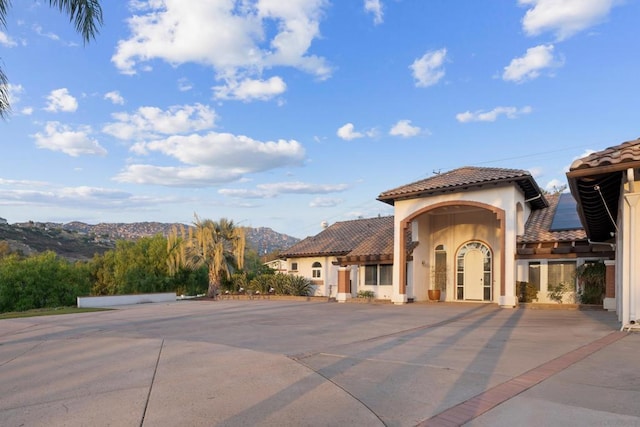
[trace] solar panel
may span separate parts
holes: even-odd
[[[577,212],[577,205],[576,201],[570,193],[562,193],[560,195],[558,203],[551,226],[550,231],[557,231],[581,229],[583,228]]]

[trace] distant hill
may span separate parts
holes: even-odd
[[[151,222],[123,223],[103,223],[92,225],[81,222],[59,223],[47,223],[31,222],[11,224],[0,223],[0,241],[7,241],[13,250],[19,250],[26,254],[30,254],[50,250],[72,260],[82,260],[92,258],[95,253],[101,254],[110,249],[114,248],[116,240],[135,240],[142,237],[153,236],[159,234],[166,236],[174,226],[179,226],[184,224]],[[261,255],[284,250],[297,243],[300,239],[276,232],[266,227],[247,228],[247,246],[255,250]]]

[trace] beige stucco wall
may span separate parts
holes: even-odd
[[[417,300],[425,300],[427,291],[434,245],[441,240],[445,241],[449,271],[446,296],[447,300],[455,300],[453,271],[456,253],[459,247],[467,241],[476,240],[482,241],[491,248],[493,257],[493,301],[503,306],[516,306],[515,283],[516,277],[515,260],[517,231],[530,215],[530,208],[525,202],[523,192],[515,185],[503,187],[487,186],[474,191],[469,191],[408,200],[396,201],[394,211],[395,230],[394,237],[394,260],[401,260],[400,245],[401,223],[421,211],[446,202],[451,203],[470,202],[490,206],[504,211],[504,247],[502,247],[503,238],[499,222],[492,211],[473,208],[473,213],[464,207],[461,214],[441,215],[429,215],[428,211],[415,217],[411,226],[414,234],[412,238],[420,242],[413,254],[413,267],[408,273],[408,280],[413,280],[413,291]],[[394,290],[393,301],[397,303],[405,303],[407,298],[407,294],[400,294],[400,269],[405,267],[398,262],[394,263]],[[501,295],[500,288],[502,276],[504,270],[505,295]],[[520,211],[523,218],[518,221],[518,203],[521,207]],[[505,263],[504,267],[500,266],[503,250]]]
[[[306,257],[301,258],[287,258],[287,273],[306,277],[314,283],[314,291],[313,296],[330,296],[334,297],[337,295],[338,275],[338,266],[333,263],[337,261],[336,257]],[[350,273],[352,285],[352,295],[355,295],[355,284],[357,283],[358,269],[354,266],[350,268]],[[322,266],[320,279],[314,279],[312,276],[312,266],[315,262],[319,262]],[[294,271],[291,270],[292,263],[298,263],[298,269]]]
[[[496,256],[499,261],[500,245],[499,224],[493,213],[486,210],[474,209],[473,211],[459,214],[443,215],[425,214],[416,219],[418,226],[420,244],[413,253],[415,265],[412,276],[415,296],[418,301],[428,299],[427,292],[433,277],[432,272],[435,259],[434,250],[437,245],[445,245],[447,259],[447,279],[446,300],[455,300],[455,280],[456,256],[459,248],[469,241],[479,241],[491,248],[494,261],[492,289],[494,297],[499,295],[500,272],[497,267]]]

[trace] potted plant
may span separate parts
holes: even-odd
[[[441,297],[441,293],[446,289],[447,274],[446,267],[446,263],[438,263],[438,265],[432,267],[431,276],[431,287],[428,291],[429,300],[434,301],[440,301]]]

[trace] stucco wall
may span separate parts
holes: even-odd
[[[493,278],[492,295],[493,301],[509,306],[516,305],[514,285],[516,277],[515,259],[518,224],[525,223],[531,209],[526,205],[522,191],[515,185],[504,187],[482,187],[476,191],[470,191],[432,196],[424,198],[396,201],[394,211],[395,231],[394,238],[394,260],[400,260],[400,232],[402,223],[409,218],[415,218],[411,228],[415,234],[411,237],[420,242],[413,254],[413,269],[407,273],[413,282],[413,291],[417,301],[426,299],[431,272],[430,267],[433,261],[433,250],[436,244],[445,244],[447,251],[448,279],[446,296],[447,300],[454,300],[454,270],[456,253],[459,247],[467,241],[478,240],[486,244],[491,248],[493,261]],[[405,268],[396,262],[394,268],[394,302],[404,302],[404,298],[399,294],[400,268]],[[430,215],[429,210],[435,206],[444,204],[451,206],[451,213],[439,212],[443,215]],[[500,224],[494,211],[504,212],[504,224]],[[466,204],[491,206],[491,210],[464,205]],[[501,284],[504,273],[505,297],[501,296]],[[519,203],[522,208],[519,222],[517,207]],[[460,205],[459,213],[455,212],[454,205]],[[503,240],[501,229],[505,234]]]
[[[287,265],[288,273],[305,277],[314,282],[314,292],[313,296],[335,296],[337,291],[338,277],[338,266],[332,264],[337,260],[336,257],[309,257],[307,258],[287,258]],[[321,278],[312,278],[312,265],[318,261],[321,265]],[[299,268],[295,271],[291,270],[293,263],[297,263]],[[352,276],[356,273],[352,272]],[[352,277],[352,284],[354,282]]]

